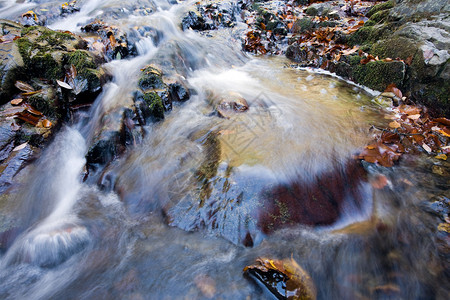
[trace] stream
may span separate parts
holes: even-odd
[[[80,28],[96,18],[117,26],[133,38],[137,56],[107,62],[104,67],[113,76],[88,111],[81,111],[75,120],[62,128],[36,161],[32,162],[23,173],[13,206],[1,213],[14,215],[21,227],[16,238],[0,256],[0,299],[277,299],[261,285],[243,274],[243,268],[262,256],[277,259],[292,258],[310,274],[316,286],[318,299],[445,299],[450,289],[443,265],[446,258],[440,254],[435,216],[423,210],[429,199],[448,192],[448,180],[430,171],[431,160],[424,155],[407,157],[392,169],[355,161],[353,156],[371,140],[370,126],[389,124],[377,105],[372,100],[377,93],[328,74],[288,67],[290,62],[282,57],[253,56],[243,52],[240,37],[247,26],[238,14],[235,26],[206,32],[180,29],[181,21],[196,1],[132,0],[77,1],[80,11],[67,16],[49,20],[48,28],[82,33]],[[148,64],[160,65],[163,72],[182,77],[192,91],[188,102],[175,104],[162,121],[146,125],[143,138],[118,158],[84,178],[86,154],[99,132],[131,103],[141,70]],[[62,2],[37,1],[0,1],[0,17],[12,19],[24,12],[45,5],[61,6]],[[223,119],[213,112],[221,100],[237,95],[248,102],[248,110]],[[159,35],[156,39],[139,28],[150,28]],[[385,186],[377,186],[379,178],[386,178]]]

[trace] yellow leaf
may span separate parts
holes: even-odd
[[[435,156],[436,159],[445,160],[447,160],[447,155],[443,154],[438,154],[440,155]]]
[[[396,129],[397,128],[401,127],[401,125],[396,121],[392,121],[394,122],[389,123],[389,127]]]

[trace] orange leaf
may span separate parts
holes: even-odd
[[[23,99],[21,98],[17,98],[10,101],[12,102],[9,102],[13,105],[20,105],[18,104],[22,103]]]
[[[401,125],[396,121],[392,121],[394,122],[389,123],[389,127],[396,129],[397,128],[401,127]]]

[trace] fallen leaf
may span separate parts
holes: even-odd
[[[419,114],[415,114],[413,115],[409,115],[408,118],[414,120],[416,120],[420,118],[422,116]]]
[[[71,90],[72,90],[72,87],[68,84],[59,80],[56,80],[59,86],[60,86],[66,89]]]
[[[432,151],[432,150],[428,145],[424,143],[423,145],[422,143],[422,147],[429,155]]]
[[[43,121],[42,119],[42,126],[45,128],[49,128],[53,125],[52,124],[48,119],[44,119]]]
[[[446,223],[441,223],[439,224],[437,229],[440,231],[447,232],[445,233],[450,233],[450,224]]]
[[[445,118],[441,117],[442,118],[436,118],[433,120],[444,125],[449,126],[450,126],[450,119]]]
[[[25,148],[28,144],[28,142],[27,142],[25,143],[24,143],[16,147],[12,150],[14,152],[19,151]]]
[[[394,122],[390,122],[389,125],[390,128],[394,128],[395,129],[401,127],[401,125],[396,121],[392,121]]]
[[[22,104],[23,99],[21,98],[17,98],[12,100],[9,102],[13,105],[15,105],[15,106],[20,104],[21,102]]]
[[[405,64],[409,66],[411,65],[413,60],[413,56],[409,56],[405,61]]]
[[[30,85],[22,81],[16,81],[15,86],[20,90],[24,92],[33,92],[35,91],[33,87]]]
[[[436,159],[445,160],[447,160],[447,155],[443,154],[438,154],[440,155],[435,156]]]

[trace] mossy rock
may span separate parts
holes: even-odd
[[[411,56],[415,56],[418,50],[418,45],[409,39],[404,37],[398,37],[397,36],[383,40],[377,42],[372,45],[370,53],[375,56],[379,56],[381,58],[400,58],[404,60]]]
[[[392,25],[384,24],[379,25],[369,26],[364,26],[350,36],[349,45],[353,46],[355,45],[372,44],[378,41],[388,37],[392,34]]]
[[[402,88],[406,73],[406,67],[404,63],[399,61],[388,62],[378,61],[370,62],[364,65],[360,64],[356,65],[353,60],[352,76],[354,81],[358,83],[379,91],[383,91],[390,84],[394,83],[397,87]]]
[[[65,64],[69,65],[74,65],[77,70],[78,73],[82,72],[86,69],[88,68],[95,69],[96,65],[93,58],[87,51],[81,50],[76,50],[65,55],[64,60]]]
[[[62,69],[62,65],[51,55],[51,51],[46,48],[42,48],[38,45],[32,42],[26,38],[21,38],[16,40],[20,55],[21,55],[25,66],[24,67],[30,77],[36,77],[50,79],[55,79],[60,78],[63,74]]]
[[[385,10],[381,10],[383,11],[379,11],[372,15],[369,20],[374,22],[376,23],[380,23],[388,19],[389,15],[389,11]]]
[[[59,119],[61,116],[59,109],[59,105],[58,100],[55,95],[46,96],[38,94],[32,96],[28,98],[28,103],[45,115],[45,116],[53,121]]]
[[[314,22],[309,18],[301,18],[303,19],[296,20],[293,27],[294,29],[293,31],[296,33],[302,33],[311,30],[314,26]]]
[[[317,8],[313,7],[308,7],[305,11],[306,14],[310,16],[316,16],[318,15],[318,11]]]
[[[384,11],[390,9],[394,7],[394,1],[392,0],[390,0],[383,3],[380,3],[374,6],[370,9],[366,15],[368,17],[370,17],[377,13],[381,11]]]
[[[167,87],[165,83],[164,83],[162,79],[162,75],[161,71],[156,68],[152,66],[148,66],[142,70],[142,74],[143,74],[140,78],[138,84],[140,88],[143,92],[146,92],[150,90],[154,90],[167,89]]]
[[[40,48],[49,50],[52,49],[69,50],[73,48],[77,42],[77,38],[70,34],[52,30],[45,27],[39,26],[31,26],[23,28],[21,32],[21,36],[30,39],[34,43],[39,44]]]
[[[77,77],[81,80],[87,80],[87,85],[81,92],[88,91],[92,93],[98,92],[101,88],[103,75],[105,76],[104,72],[96,68],[95,60],[87,51],[83,50],[75,50],[77,51],[70,52],[64,55],[63,61],[65,66],[68,68],[73,65],[77,71]]]
[[[149,116],[152,120],[157,121],[164,119],[164,108],[162,100],[160,96],[155,92],[150,92],[149,93],[145,93],[142,97],[143,99],[147,105],[149,110],[148,109]]]

